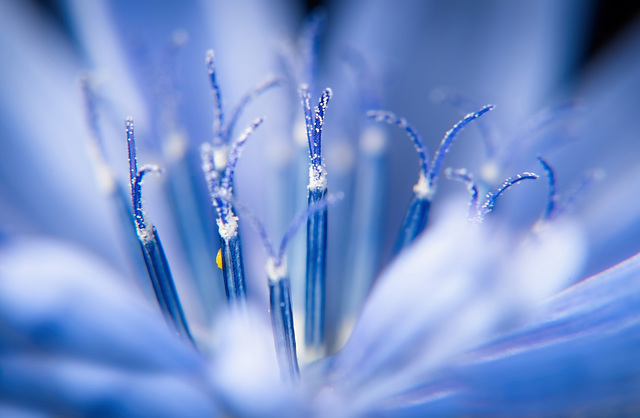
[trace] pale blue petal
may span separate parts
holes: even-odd
[[[179,411],[196,411],[198,416],[208,416],[212,410],[212,400],[206,393],[203,360],[187,341],[183,341],[171,331],[155,306],[150,306],[139,290],[126,283],[110,267],[81,249],[53,241],[26,239],[7,241],[0,250],[0,321],[3,325],[0,331],[0,361],[3,374],[1,393],[11,402],[35,405],[51,412],[62,413],[71,411],[90,414],[103,412],[115,415],[119,407],[135,416],[156,415],[170,416]]]
[[[432,413],[448,408],[456,413],[509,414],[533,413],[538,414],[556,414],[636,415],[639,409],[637,395],[640,390],[640,370],[636,360],[640,339],[640,254],[557,295],[544,304],[537,316],[523,329],[509,334],[486,346],[464,356],[461,365],[449,370],[447,378],[437,377],[434,382],[397,398],[384,407],[391,416]]]
[[[3,324],[1,346],[4,352],[43,352],[57,355],[78,357],[85,360],[144,370],[170,370],[197,373],[202,364],[199,356],[188,343],[181,341],[170,331],[156,307],[149,304],[138,289],[126,282],[111,268],[84,250],[55,241],[24,239],[5,244],[0,251],[0,315]]]
[[[281,380],[276,357],[274,341],[270,323],[264,319],[262,312],[251,309],[247,313],[231,312],[221,317],[217,325],[215,334],[219,339],[209,370],[209,377],[212,387],[215,388],[217,400],[223,405],[226,412],[234,416],[253,417],[289,417],[308,416],[310,412],[308,401],[300,387],[290,386]]]
[[[3,378],[0,382],[0,388],[3,396],[15,403],[42,410],[50,414],[68,416],[86,416],[171,417],[180,416],[207,417],[216,416],[211,395],[206,392],[201,381],[170,373],[156,372],[147,373],[98,365],[59,357],[14,355],[0,357],[0,366],[3,371]]]
[[[50,234],[79,242],[117,262],[119,253],[115,252],[113,226],[110,222],[107,202],[100,188],[89,157],[78,76],[80,66],[68,42],[51,24],[24,3],[9,1],[0,5],[0,54],[7,59],[0,69],[0,137],[0,191],[2,226],[7,232],[33,232]]]
[[[478,225],[464,224],[464,215],[450,209],[448,215],[396,260],[379,279],[355,327],[350,340],[342,351],[329,361],[328,377],[336,391],[346,395],[355,409],[403,391],[422,381],[452,361],[455,356],[477,344],[531,312],[539,302],[564,286],[580,269],[584,260],[584,246],[579,228],[571,224],[560,225],[525,239],[504,233],[496,224]]]

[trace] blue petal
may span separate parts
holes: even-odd
[[[517,414],[563,415],[567,414],[634,415],[638,412],[637,394],[640,389],[640,367],[636,359],[640,341],[640,254],[559,294],[544,304],[536,318],[530,321],[528,325],[464,356],[461,364],[449,371],[449,378],[441,379],[396,399],[387,406],[387,413],[399,414],[433,413],[444,408],[453,408],[456,413]],[[438,399],[438,392],[446,395]]]
[[[203,360],[192,348],[169,329],[156,308],[148,305],[139,290],[127,283],[103,262],[82,250],[54,241],[26,239],[6,243],[0,250],[0,322],[4,325],[0,331],[0,361],[3,375],[1,392],[10,400],[19,403],[32,403],[51,412],[75,411],[95,414],[103,408],[123,408],[134,415],[165,414],[185,408],[207,415],[212,410],[211,402],[203,392]]]
[[[367,303],[349,341],[342,351],[328,362],[328,378],[333,388],[348,398],[355,409],[374,403],[419,384],[451,362],[456,356],[527,315],[545,298],[561,288],[578,272],[583,262],[584,246],[579,228],[568,223],[527,238],[502,233],[496,224],[484,224],[479,227],[464,223],[465,215],[449,208],[450,215],[436,223],[433,228],[397,259],[380,278]],[[455,206],[464,210],[466,205],[459,203]]]

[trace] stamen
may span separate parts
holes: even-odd
[[[160,171],[156,166],[145,166],[141,170],[137,170],[137,160],[134,131],[134,124],[132,118],[127,118],[126,123],[126,129],[129,158],[131,195],[135,224],[139,241],[148,275],[158,303],[167,321],[172,324],[178,334],[183,337],[188,339],[195,345],[187,324],[179,299],[163,247],[156,229],[144,216],[141,201],[141,183],[144,176],[147,172]]]
[[[312,110],[310,102],[311,99],[309,91],[309,87],[306,85],[301,85],[299,89],[299,93],[302,100],[303,110],[305,117],[305,124],[308,144],[311,151],[313,144],[313,140],[314,120],[312,116]]]
[[[226,290],[229,301],[244,303],[246,296],[246,287],[244,273],[241,238],[238,232],[238,218],[234,216],[232,209],[227,200],[217,199],[213,200],[218,204],[219,219],[217,220],[221,241],[221,252],[223,263],[223,276]],[[232,190],[234,171],[243,146],[248,138],[263,121],[263,118],[257,118],[233,145],[229,154],[228,160],[224,175],[220,183],[220,193],[224,196],[232,197]]]
[[[453,126],[453,128],[446,133],[434,157],[429,174],[429,188],[434,190],[436,179],[445,156],[449,150],[453,141],[460,131],[470,122],[478,118],[495,107],[492,105],[486,105],[476,112],[470,113],[467,115],[460,121]]]
[[[246,300],[246,288],[242,252],[242,245],[238,231],[237,224],[238,218],[231,211],[230,223],[226,226],[234,228],[229,231],[225,230],[220,218],[217,221],[220,229],[221,245],[219,256],[221,261],[218,265],[222,268],[226,294],[229,302],[232,307],[244,307]],[[247,210],[236,201],[231,194],[227,194],[223,189],[217,187],[211,196],[213,201],[221,201],[225,205],[230,207],[232,205],[237,210],[241,211],[243,216],[247,217],[256,228],[269,254],[271,253],[272,246],[262,224]]]
[[[262,123],[262,119],[255,120],[234,144],[230,145],[232,132],[242,111],[252,99],[268,89],[279,84],[281,80],[273,76],[244,95],[234,110],[229,122],[225,127],[220,89],[217,81],[213,51],[207,51],[206,63],[213,91],[214,101],[213,143],[209,145],[203,145],[201,149],[202,166],[212,202],[217,211],[218,219],[216,220],[221,241],[221,255],[223,275],[227,297],[230,303],[244,305],[246,294],[241,240],[238,231],[238,218],[234,215],[228,200],[232,196],[233,180],[234,171],[243,145],[252,132]]]
[[[227,125],[224,129],[222,136],[225,143],[229,143],[235,126],[242,112],[252,100],[259,96],[266,91],[272,88],[280,85],[283,81],[283,79],[279,77],[271,76],[245,94],[234,109]]]
[[[300,88],[300,93],[302,100],[305,117],[311,164],[317,171],[321,171],[320,167],[323,165],[321,146],[322,129],[324,124],[324,115],[329,101],[333,92],[328,88],[324,90],[319,100],[318,106],[312,110],[310,104],[310,94],[307,86],[303,84]]]
[[[427,147],[421,137],[412,125],[403,117],[399,117],[390,111],[376,110],[371,110],[366,113],[367,117],[379,122],[383,122],[397,126],[405,131],[414,144],[419,156],[421,169],[420,173],[426,178],[429,172],[429,164]]]
[[[149,173],[162,174],[164,173],[164,169],[156,165],[146,165],[139,169],[135,180],[136,183],[141,185],[143,180],[144,176]]]
[[[234,214],[229,202],[232,196],[233,180],[236,165],[239,159],[242,148],[248,138],[263,121],[262,117],[258,118],[251,124],[233,145],[229,153],[224,174],[218,185],[219,174],[214,161],[214,147],[206,143],[202,145],[201,150],[202,165],[212,201],[218,215],[217,224],[221,242],[220,246],[224,284],[228,301],[235,306],[243,306],[246,298],[246,288],[243,263],[241,238],[238,232],[238,219]]]
[[[324,330],[326,271],[327,208],[312,213],[307,220],[306,292],[305,317],[305,343],[319,353],[323,352],[324,338]],[[310,103],[310,95],[306,86],[301,86],[300,90],[307,128],[307,137],[309,146],[310,160],[308,195],[308,207],[323,199],[327,192],[326,174],[321,150],[322,130],[326,108],[331,97],[331,90],[327,88],[321,95],[318,105],[314,110],[314,118],[312,119]]]
[[[398,116],[391,112],[379,110],[367,111],[367,117],[379,122],[385,122],[389,124],[397,126],[404,130],[412,141],[418,153],[420,162],[420,170],[418,182],[414,185],[412,198],[402,223],[394,249],[394,255],[400,252],[400,250],[406,246],[425,228],[431,203],[432,193],[428,186],[427,178],[429,171],[428,151],[424,142],[418,133],[406,119]]]
[[[129,259],[130,266],[132,270],[132,276],[136,278],[141,288],[150,299],[155,298],[149,282],[146,278],[147,270],[143,259],[139,257],[138,253],[140,246],[136,225],[132,211],[130,186],[126,188],[116,184],[111,170],[106,162],[103,137],[100,129],[98,107],[99,99],[88,75],[84,73],[80,78],[81,88],[84,98],[86,121],[90,134],[90,156],[97,174],[99,183],[114,207],[117,218]]]
[[[431,201],[435,193],[437,176],[445,156],[458,133],[471,121],[476,119],[485,113],[493,109],[493,105],[486,105],[478,111],[467,115],[446,133],[429,167],[426,146],[418,134],[405,118],[401,118],[388,111],[375,110],[367,112],[368,117],[380,122],[385,122],[399,127],[405,130],[414,143],[420,158],[421,169],[418,182],[413,189],[413,196],[402,223],[394,250],[394,255],[414,240],[417,235],[423,231],[427,224]]]
[[[344,196],[342,193],[328,195],[323,199],[312,204],[304,211],[299,213],[294,219],[283,237],[277,252],[274,254],[276,262],[281,262],[284,258],[287,245],[298,229],[304,221],[309,219],[312,214],[323,210],[341,200]]]
[[[424,229],[428,220],[428,216],[431,204],[431,200],[427,199],[415,193],[415,187],[411,201],[407,210],[400,229],[398,235],[394,249],[393,255],[398,254],[401,250],[410,244]]]
[[[287,263],[284,255],[288,243],[305,219],[309,219],[312,214],[324,209],[342,199],[342,193],[335,196],[331,195],[324,199],[308,207],[306,211],[300,213],[294,218],[282,239],[276,253],[262,222],[250,211],[230,195],[218,195],[218,197],[239,210],[245,218],[249,219],[251,223],[255,228],[263,242],[264,248],[268,255],[266,270],[269,282],[270,298],[270,311],[279,366],[283,380],[288,383],[297,383],[299,379],[299,369],[297,357],[291,298],[290,281],[287,271]],[[220,262],[224,265],[224,261]]]
[[[451,90],[444,88],[439,88],[432,91],[431,98],[435,103],[445,102],[465,113],[466,113],[471,109],[475,109],[479,107],[480,104],[460,92]],[[496,134],[492,126],[486,123],[485,119],[477,121],[477,126],[485,146],[488,159],[493,159],[496,152]]]
[[[308,219],[312,214],[322,210],[336,203],[345,197],[343,193],[329,194],[323,199],[309,206],[303,211],[297,214],[291,222],[280,243],[277,250],[270,239],[263,224],[254,213],[232,196],[218,193],[214,196],[225,201],[236,209],[252,224],[262,241],[268,257],[274,259],[275,263],[279,265],[283,263],[284,258],[288,243],[295,234],[304,221]]]
[[[231,142],[233,131],[242,112],[250,102],[264,92],[273,87],[280,85],[284,79],[279,77],[271,76],[245,94],[234,109],[229,122],[225,125],[220,87],[217,81],[216,74],[213,50],[208,50],[206,58],[206,63],[212,86],[214,101],[213,139],[212,144],[214,148],[214,160],[217,171],[219,171],[221,177],[227,165],[229,146]]]
[[[137,182],[138,174],[137,161],[133,119],[130,117],[126,119],[126,131],[128,147],[128,153],[130,177],[132,204],[133,216],[138,230],[146,230],[141,201],[141,185]]]
[[[159,141],[153,141],[155,146],[162,146],[156,151],[161,151],[165,158],[165,163],[170,174],[165,183],[169,206],[173,216],[180,243],[179,247],[186,258],[185,267],[197,287],[197,292],[206,321],[211,321],[217,313],[223,297],[222,282],[222,274],[217,269],[211,256],[217,249],[219,239],[216,228],[212,228],[211,212],[203,203],[210,197],[201,186],[201,178],[196,174],[200,169],[196,166],[191,154],[189,135],[181,120],[182,100],[180,92],[183,86],[180,69],[181,60],[180,56],[189,37],[188,33],[182,29],[177,29],[170,33],[163,46],[158,62],[145,80],[149,84],[148,88],[155,92],[155,113],[161,116],[155,123]],[[212,114],[217,111],[212,108]]]
[[[479,195],[478,190],[472,175],[465,169],[457,169],[447,168],[444,172],[445,176],[449,179],[459,181],[465,183],[470,194],[470,199],[468,215],[469,219],[473,219],[478,209],[478,199]]]
[[[258,118],[250,124],[232,146],[229,153],[224,175],[221,181],[220,187],[225,190],[230,194],[232,193],[234,175],[236,166],[242,151],[244,145],[253,132],[263,123],[264,119],[262,118]]]
[[[246,295],[244,272],[240,237],[238,233],[238,218],[234,216],[228,203],[231,196],[227,195],[226,190],[219,187],[217,183],[218,174],[213,163],[212,146],[208,143],[204,143],[201,147],[202,166],[213,206],[215,207],[218,215],[217,221],[220,238],[220,249],[216,258],[218,266],[222,269],[225,292],[229,303],[233,306],[243,306]],[[225,208],[224,215],[227,222],[223,222],[223,208]]]
[[[275,347],[282,378],[286,383],[293,384],[299,382],[299,369],[297,357],[296,343],[292,309],[290,280],[287,273],[286,264],[277,264],[275,259],[270,257],[267,262],[267,273],[269,285],[270,307],[271,320],[274,334],[274,339]]]
[[[496,199],[506,190],[512,186],[524,180],[530,179],[534,180],[538,178],[538,175],[534,173],[525,172],[512,177],[508,178],[500,187],[491,192],[487,194],[485,200],[479,209],[477,218],[480,222],[484,217],[484,216],[492,211],[495,205]]]
[[[306,267],[305,343],[309,346],[321,353],[324,342],[324,327],[326,280],[326,257],[327,235],[327,209],[325,208],[313,213],[307,220],[307,244]],[[308,207],[325,198],[328,189],[317,190],[309,190]]]
[[[213,131],[214,137],[213,141],[214,145],[220,145],[224,143],[223,133],[224,117],[220,87],[217,81],[214,51],[209,49],[206,54],[206,63],[207,69],[210,79],[211,86],[213,91],[214,106],[213,119]]]
[[[275,258],[276,255],[273,244],[270,239],[263,224],[254,213],[247,208],[231,195],[218,195],[218,197],[234,207],[237,210],[241,213],[244,219],[248,220],[255,229],[262,241],[265,251],[270,258]],[[277,262],[281,262],[279,258]]]
[[[152,284],[155,283],[154,290],[157,296],[161,294],[164,302],[160,305],[165,307],[165,318],[167,315],[179,335],[189,339],[195,346],[195,343],[191,334],[184,314],[181,305],[164,250],[155,226],[152,226],[152,230],[148,240],[143,243],[143,253],[146,265],[150,272],[150,277],[153,277]]]
[[[314,124],[315,126],[313,142],[314,152],[312,152],[312,163],[315,165],[322,165],[321,140],[322,129],[324,124],[324,117],[328,103],[332,95],[332,90],[328,88],[323,91],[323,92],[319,100],[318,106],[315,110],[315,117]]]
[[[220,209],[223,202],[217,200],[215,196],[217,192],[218,186],[219,173],[216,169],[213,156],[214,150],[213,146],[210,143],[206,142],[201,145],[201,150],[202,168],[205,175],[205,179],[213,206],[215,207],[219,217],[221,217]]]
[[[221,223],[219,218],[218,223],[220,231],[220,246],[223,270],[223,277],[226,295],[229,303],[232,307],[238,307],[243,308],[246,302],[246,285],[242,252],[242,245],[237,226],[237,218],[231,213],[227,226],[232,226],[227,231],[224,227],[220,228]]]
[[[548,198],[547,205],[543,214],[542,217],[543,220],[547,220],[551,218],[555,208],[556,196],[555,177],[553,169],[541,156],[536,157],[540,163],[543,167],[547,176],[548,180]]]

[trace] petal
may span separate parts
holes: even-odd
[[[386,413],[393,415],[429,414],[444,410],[458,414],[475,413],[494,415],[507,414],[524,414],[557,415],[594,413],[598,415],[635,415],[640,407],[637,401],[637,394],[640,389],[640,368],[635,360],[640,341],[640,254],[604,272],[569,288],[546,302],[528,325],[464,356],[459,365],[449,371],[449,377],[440,379],[395,399],[385,406]]]
[[[227,413],[234,416],[253,417],[293,417],[309,415],[308,405],[303,404],[303,393],[298,386],[286,386],[280,378],[271,326],[261,311],[250,309],[246,312],[229,312],[218,320],[216,334],[219,339],[209,372],[211,383]]]
[[[9,399],[14,403],[45,411],[49,414],[79,416],[173,417],[178,416],[209,417],[216,415],[210,395],[200,381],[175,374],[158,372],[146,373],[132,370],[109,367],[65,358],[41,356],[18,355],[0,357],[0,366],[3,371],[3,378],[0,383],[3,399]]]
[[[396,260],[382,276],[373,291],[347,345],[329,364],[329,378],[337,392],[347,393],[353,405],[377,401],[415,385],[447,364],[457,355],[488,338],[497,331],[513,324],[527,314],[541,301],[560,288],[578,271],[583,262],[584,250],[580,230],[574,225],[557,225],[541,234],[524,239],[501,233],[496,223],[477,227],[449,218],[435,225],[413,246]]]
[[[17,2],[4,2],[0,8],[0,54],[12,58],[0,68],[0,83],[3,93],[0,97],[0,134],[4,138],[0,143],[0,195],[2,202],[2,227],[10,232],[36,231],[78,241],[118,262],[113,225],[109,221],[106,199],[99,188],[88,156],[84,125],[83,110],[77,78],[80,67],[69,42],[52,25],[23,3]]]
[[[0,315],[3,325],[0,343],[3,351],[43,353],[77,357],[88,361],[138,369],[174,371],[197,373],[202,366],[202,361],[189,345],[173,335],[154,306],[150,306],[139,290],[127,283],[109,267],[83,250],[54,241],[25,239],[5,244],[0,252]]]

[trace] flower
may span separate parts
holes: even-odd
[[[325,18],[315,13],[300,32],[295,23],[303,14],[298,4],[255,2],[134,3],[69,1],[60,7],[62,30],[30,3],[6,2],[0,15],[0,50],[12,63],[2,66],[2,239],[0,259],[0,415],[237,416],[356,416],[637,414],[638,250],[637,154],[638,30],[634,27],[576,79],[569,76],[588,13],[572,2],[466,4],[426,2],[353,1],[330,5]],[[298,227],[307,220],[307,241],[286,228],[299,210]],[[222,273],[215,267],[217,215],[222,237]],[[261,243],[284,234],[289,243],[286,253]],[[146,178],[155,168],[135,167],[136,154],[140,162],[153,162],[165,170],[158,178]],[[253,127],[238,141],[227,141],[230,133],[246,125]],[[250,102],[236,120],[231,110],[235,100]],[[409,209],[397,248],[392,245],[410,199]],[[325,197],[328,191],[344,191],[343,201]],[[305,267],[310,283],[320,283],[305,295]],[[241,96],[250,85],[263,82],[254,94]],[[250,219],[269,219],[254,232]]]

